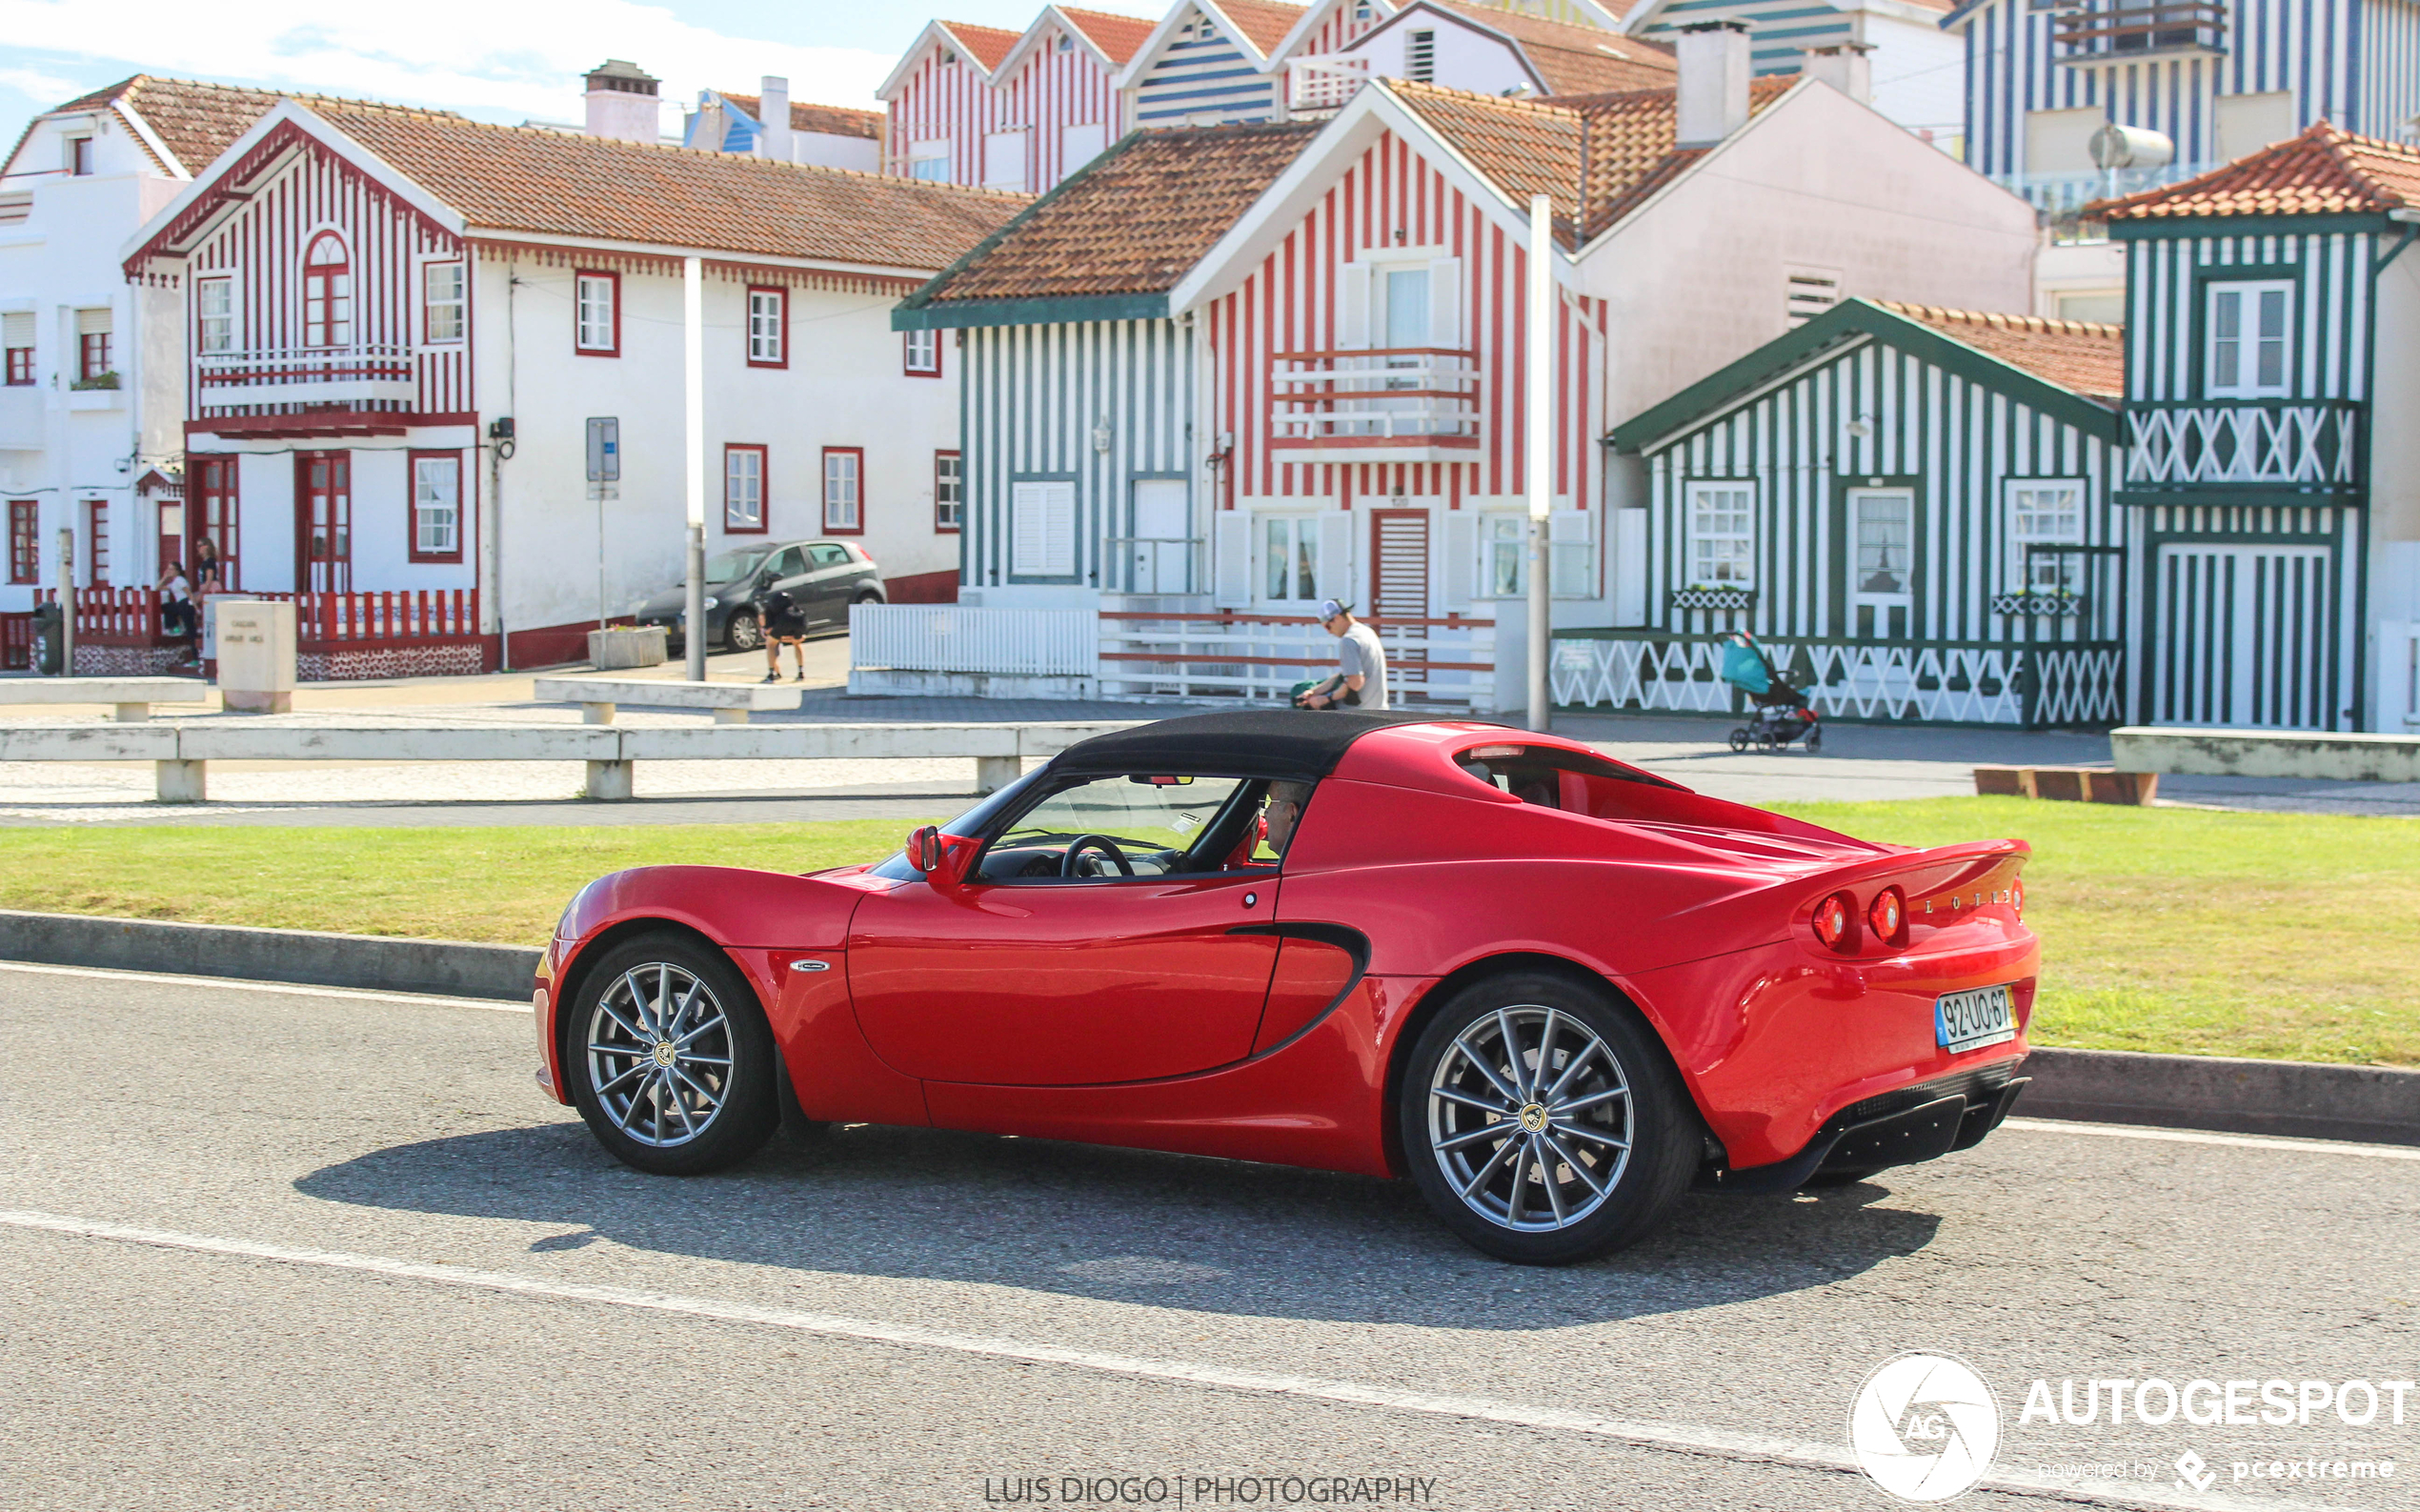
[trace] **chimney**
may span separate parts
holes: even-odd
[[[1865,104],[1871,104],[1871,44],[1852,42],[1805,50],[1802,70],[1805,76],[1827,84],[1852,99]]]
[[[1712,147],[1744,125],[1749,115],[1750,46],[1745,24],[1735,21],[1715,21],[1685,26],[1677,41],[1677,146],[1684,148]]]
[[[586,74],[585,132],[593,136],[651,143],[660,140],[658,80],[626,60],[611,59]]]
[[[767,75],[761,77],[759,116],[760,130],[757,151],[760,155],[786,162],[794,160],[788,82],[786,77]]]

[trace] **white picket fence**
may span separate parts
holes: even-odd
[[[2115,647],[2101,645],[1904,645],[1778,640],[1763,643],[1768,658],[1786,675],[1793,664],[1812,671],[1798,686],[1820,715],[1850,719],[2035,726],[2119,722],[2122,712],[2122,655]],[[1724,647],[1719,637],[1558,637],[1550,669],[1555,704],[1704,713],[1732,713],[1736,691],[1719,677]],[[2029,709],[2025,687],[2028,673],[2039,681]]]
[[[1098,616],[1086,610],[983,608],[956,605],[859,605],[851,608],[851,670],[978,674],[998,675],[1093,677],[1099,674]]]

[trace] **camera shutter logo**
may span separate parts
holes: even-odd
[[[1849,1441],[1860,1467],[1887,1493],[1908,1502],[1933,1502],[1950,1500],[1974,1487],[1987,1469],[1998,1447],[2001,1421],[1996,1401],[1979,1375],[1962,1361],[1912,1352],[1893,1358],[1869,1374],[1855,1397],[1849,1418]]]

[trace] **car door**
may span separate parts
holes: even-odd
[[[1242,1059],[1251,1053],[1280,942],[1265,927],[1274,919],[1278,878],[1274,865],[1225,870],[1204,846],[1228,854],[1257,812],[1260,784],[1219,777],[1170,778],[1137,773],[1092,779],[1044,794],[985,848],[967,880],[941,886],[921,879],[866,899],[854,917],[847,959],[854,1005],[869,1043],[894,1068],[930,1080],[996,1085],[1084,1085],[1182,1076]],[[1137,875],[1059,876],[1067,844],[1080,835],[1110,837]],[[1106,857],[1089,849],[1079,867]]]
[[[808,565],[802,597],[810,629],[844,624],[857,575],[857,565],[845,547],[834,542],[815,542],[805,548]]]

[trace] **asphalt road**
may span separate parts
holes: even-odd
[[[2079,1426],[2021,1413],[2034,1381],[2107,1379],[2388,1381],[2420,1377],[2420,1152],[2012,1124],[1980,1149],[1822,1197],[1692,1198],[1667,1234],[1605,1261],[1556,1272],[1502,1267],[1451,1241],[1402,1184],[1266,1167],[928,1131],[857,1127],[716,1178],[670,1182],[620,1169],[534,1086],[527,1015],[488,1005],[0,965],[0,1506],[14,1508],[983,1508],[1039,1477],[1062,1506],[1069,1475],[1189,1505],[1285,1505],[1321,1477],[1401,1506],[1465,1508],[1873,1508],[1897,1504],[1845,1464],[1845,1417],[1861,1380],[1900,1350],[1953,1353],[1990,1382],[2005,1427],[1993,1480],[1959,1505],[2420,1506],[2420,1391],[2370,1425]],[[2391,1480],[2269,1482],[2250,1467],[2311,1460],[2394,1461]],[[2119,1490],[2055,1493],[2085,1463],[2119,1472]],[[2180,1489],[2174,1461],[2190,1448],[2217,1476],[2205,1493]]]

